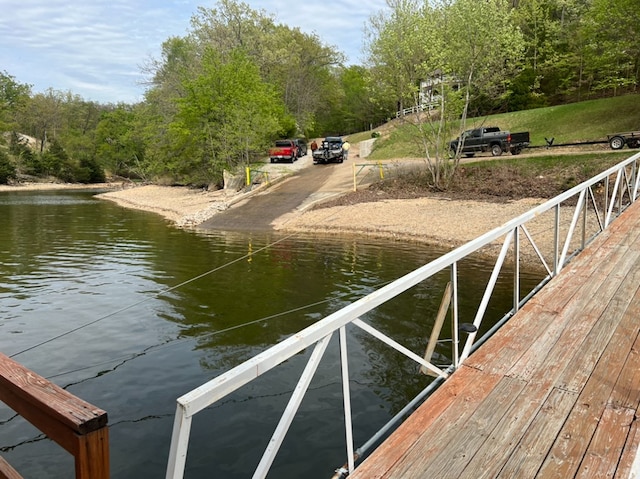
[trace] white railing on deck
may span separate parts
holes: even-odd
[[[191,422],[194,415],[305,349],[313,346],[313,351],[253,477],[262,479],[266,476],[332,336],[338,332],[340,347],[346,440],[347,444],[345,473],[354,470],[354,458],[361,454],[354,450],[351,419],[346,324],[355,325],[426,368],[439,378],[440,382],[448,377],[495,328],[476,341],[477,331],[481,325],[499,275],[509,254],[513,255],[513,309],[504,316],[503,321],[512,316],[536,291],[520,296],[520,276],[521,238],[526,238],[526,245],[532,249],[547,273],[545,283],[560,272],[565,264],[637,198],[639,185],[638,164],[640,157],[640,152],[604,172],[410,273],[334,313],[218,377],[178,398],[166,478],[183,478],[186,461]],[[361,316],[438,273],[447,269],[451,278],[452,362],[447,368],[438,367],[361,320]],[[473,319],[474,331],[469,332],[462,348],[458,332],[458,303],[459,293],[457,280],[458,262],[487,246],[501,241],[502,245],[480,303]],[[546,257],[535,235],[528,226],[546,212],[551,215],[553,233],[552,250]],[[561,225],[561,205],[575,202],[569,225]],[[596,231],[588,237],[589,225]],[[578,239],[575,234],[577,230],[583,232]]]

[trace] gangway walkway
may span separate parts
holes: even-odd
[[[483,478],[629,478],[631,472],[640,440],[637,417],[640,398],[640,205],[636,202],[478,350],[369,457],[349,477],[353,479],[398,478],[478,479]]]
[[[358,478],[516,478],[629,477],[629,470],[640,470],[636,453],[640,439],[635,419],[640,399],[640,378],[637,349],[640,313],[640,211],[637,201],[640,190],[640,152],[628,159],[340,309],[178,398],[166,478],[177,479],[184,477],[191,426],[195,415],[307,349],[307,362],[255,470],[254,479],[266,478],[333,336],[338,338],[340,360],[332,363],[341,379],[347,461],[335,474]],[[356,449],[353,424],[348,337],[357,330],[381,342],[420,365],[421,369],[436,378],[373,436]],[[437,312],[424,356],[363,319],[368,313],[420,284],[442,274],[450,279],[442,292],[442,315]],[[496,251],[495,264],[472,311],[461,312],[460,303],[467,291],[458,278],[464,259],[482,251]],[[512,308],[490,324],[483,324],[500,278],[512,284]],[[531,291],[521,283],[520,261],[526,252],[534,254],[548,275]],[[427,401],[369,457],[365,456],[421,402]],[[431,355],[432,339],[451,345],[450,357]],[[442,335],[439,325],[448,316],[451,322],[449,334]]]

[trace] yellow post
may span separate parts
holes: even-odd
[[[246,186],[250,186],[251,182],[251,178],[250,167],[247,167],[245,168],[246,172]]]
[[[384,179],[384,176],[382,162],[380,161],[378,162],[380,178],[383,179]]]

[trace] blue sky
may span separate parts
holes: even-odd
[[[0,0],[0,71],[5,71],[20,83],[29,83],[36,94],[50,88],[80,95],[85,99],[103,103],[134,102],[141,100],[144,91],[142,67],[151,58],[158,58],[162,42],[171,36],[184,36],[189,28],[189,22],[198,7],[215,8],[216,1],[166,0]],[[386,0],[327,0],[321,1],[243,0],[255,10],[263,10],[275,16],[276,22],[299,28],[306,33],[316,33],[324,44],[335,46],[346,55],[350,64],[361,64],[364,26],[370,16],[386,8]]]

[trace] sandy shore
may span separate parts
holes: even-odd
[[[387,200],[376,202],[292,212],[277,219],[272,225],[278,231],[342,235],[359,235],[440,245],[449,248],[454,248],[472,240],[542,203],[543,199],[527,199],[505,203],[495,203],[426,198],[409,200]],[[194,227],[229,206],[237,197],[222,190],[213,192],[182,187],[167,187],[151,185],[123,188],[121,184],[90,185],[95,189],[112,189],[113,191],[96,195],[101,198],[113,201],[122,206],[157,213],[179,227]],[[551,247],[553,234],[549,219],[539,218],[528,227],[545,250]],[[33,185],[2,187],[0,191],[19,191],[39,189],[88,188],[84,186],[50,184]],[[537,262],[534,251],[525,247],[522,251],[523,260]],[[499,245],[486,249],[486,254],[494,254]]]
[[[540,204],[545,200],[527,199],[506,203],[495,203],[426,198],[407,200],[386,200],[373,203],[364,203],[313,210],[287,218],[281,218],[274,226],[277,230],[331,233],[354,233],[400,240],[416,241],[454,247],[466,243],[516,217]]]
[[[231,195],[223,190],[213,191],[182,187],[170,187],[151,185],[145,185],[136,187],[126,188],[97,195],[98,198],[109,200],[121,206],[136,209],[157,213],[179,227],[189,227],[196,226],[220,211],[227,209],[235,195]]]
[[[436,245],[450,249],[460,246],[513,219],[542,203],[545,199],[526,199],[505,203],[496,203],[426,198],[409,200],[386,200],[377,202],[291,212],[278,218],[271,226],[276,230],[285,233],[303,233],[364,236],[409,242]],[[185,188],[145,186],[99,195],[127,207],[146,210],[160,214],[178,226],[195,228],[200,223],[228,206],[224,192],[207,192]],[[550,211],[528,222],[527,229],[548,262],[553,256],[554,232],[554,212]],[[520,260],[534,268],[543,268],[535,250],[523,235],[520,245]],[[561,221],[561,231],[567,231],[573,212],[573,207],[562,208]],[[484,247],[478,254],[489,257],[496,257],[501,247],[501,242]]]

